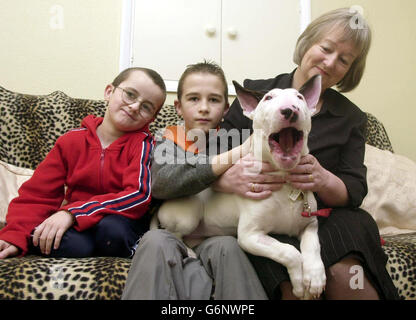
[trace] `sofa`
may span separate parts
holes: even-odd
[[[78,127],[82,118],[89,114],[103,116],[106,103],[102,100],[77,99],[58,91],[45,95],[32,95],[13,92],[0,86],[0,228],[4,226],[8,203],[16,196],[19,186],[30,177],[33,171],[53,145],[56,139],[70,129]],[[368,168],[368,178],[369,192],[363,203],[362,207],[372,214],[378,225],[382,236],[385,242],[383,247],[389,258],[386,267],[392,278],[402,299],[416,299],[416,164],[411,160],[394,153],[385,128],[374,116],[368,113],[368,124],[365,162]],[[83,300],[98,299],[115,300],[120,299],[131,261],[127,258],[111,257],[67,258],[48,258],[32,255],[0,260],[0,299],[10,299]],[[162,128],[180,121],[173,106],[165,105],[149,129],[157,136]]]

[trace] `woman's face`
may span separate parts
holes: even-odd
[[[334,31],[327,34],[319,41],[310,48],[304,55],[299,68],[302,75],[305,81],[317,74],[321,74],[322,78],[322,92],[335,85],[344,78],[358,54],[357,50],[352,41],[344,41],[342,31],[335,29]]]

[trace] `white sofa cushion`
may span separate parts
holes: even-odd
[[[5,217],[7,213],[8,205],[12,199],[18,195],[18,190],[22,184],[32,176],[33,170],[25,168],[17,167],[13,165],[7,163],[0,160],[0,223],[5,223]]]
[[[416,230],[416,163],[407,157],[396,154],[389,151],[379,149],[370,145],[366,144],[365,163],[367,167],[367,173],[368,193],[363,202],[361,207],[371,214],[376,221],[381,234],[393,234],[409,232]]]

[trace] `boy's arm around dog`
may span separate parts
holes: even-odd
[[[245,143],[229,151],[217,155],[209,156],[203,153],[195,153],[186,151],[169,139],[164,139],[157,144],[153,155],[152,168],[152,193],[155,198],[164,199],[169,199],[196,194],[207,188],[223,173],[232,166],[234,161],[247,154],[250,149],[250,139],[247,139]]]
[[[207,188],[218,177],[214,174],[207,155],[201,153],[195,154],[191,152],[187,152],[172,141],[168,139],[163,139],[157,143],[154,150],[151,170],[152,174],[152,196],[159,199],[170,199],[195,194]]]

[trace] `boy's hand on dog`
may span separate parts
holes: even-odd
[[[285,178],[281,176],[266,174],[269,172],[274,172],[275,170],[269,163],[257,161],[250,153],[239,160],[229,169],[216,180],[212,186],[216,191],[228,193],[236,193],[244,197],[256,200],[264,199],[270,196],[273,191],[280,190],[282,186],[285,182]]]
[[[45,221],[35,228],[33,235],[33,246],[39,246],[41,252],[46,255],[50,254],[52,246],[56,250],[58,249],[62,238],[64,234],[74,223],[73,218],[69,212],[63,211],[59,211],[44,220]]]
[[[0,259],[3,259],[9,257],[16,256],[19,252],[19,248],[10,243],[3,240],[0,240]]]

